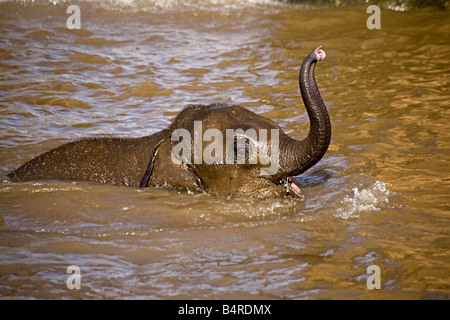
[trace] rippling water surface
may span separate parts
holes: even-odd
[[[450,12],[427,9],[398,12],[381,9],[381,30],[367,29],[367,3],[340,8],[293,5],[261,0],[177,1],[45,1],[0,2],[0,272],[0,297],[5,298],[188,298],[260,298],[267,299],[376,298],[449,299],[450,209],[450,94]],[[309,124],[299,93],[297,81],[299,65],[305,56],[320,44],[327,53],[327,59],[316,66],[316,77],[332,119],[333,135],[329,150],[319,164],[297,178],[306,199],[228,199],[183,191],[138,189],[83,182],[60,182],[10,183],[5,175],[41,152],[81,137],[111,135],[137,137],[148,135],[166,127],[185,104],[222,102],[240,104],[279,123],[293,138],[304,138]],[[68,290],[66,268],[76,264],[81,270],[81,290]],[[77,4],[81,11],[81,30],[67,29],[68,5]],[[370,264],[381,269],[381,289],[368,290],[366,283]]]

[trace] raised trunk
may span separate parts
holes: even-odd
[[[321,97],[314,75],[314,71],[317,61],[321,61],[325,58],[325,54],[319,46],[317,49],[307,56],[303,62],[300,70],[299,79],[300,90],[310,121],[310,129],[307,137],[303,140],[295,140],[287,136],[280,143],[280,173],[285,177],[299,175],[317,163],[327,151],[331,137],[331,125],[329,116],[325,105]]]

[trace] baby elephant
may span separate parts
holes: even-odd
[[[68,143],[46,152],[31,160],[7,175],[13,181],[29,181],[49,179],[80,180],[139,187],[161,187],[186,189],[227,196],[240,195],[248,195],[262,198],[287,196],[302,197],[299,187],[289,178],[301,174],[319,161],[327,151],[331,136],[331,126],[329,116],[315,80],[314,71],[316,63],[323,60],[326,56],[324,51],[319,47],[305,58],[301,66],[299,77],[300,90],[310,121],[310,131],[304,140],[296,140],[286,135],[275,122],[236,105],[213,104],[209,105],[190,105],[180,112],[169,127],[150,136],[138,138],[119,138],[113,137],[87,138]]]

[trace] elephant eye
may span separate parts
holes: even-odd
[[[233,143],[234,154],[234,158],[235,164],[257,164],[257,144],[254,140],[247,136],[243,135],[238,135],[240,136],[235,136]]]
[[[234,152],[235,160],[237,161],[238,158],[243,158],[247,161],[249,157],[250,149],[248,141],[248,139],[239,139],[235,138],[234,143]]]

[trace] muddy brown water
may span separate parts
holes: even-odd
[[[381,9],[381,30],[367,29],[367,4],[339,8],[291,5],[267,1],[222,0],[218,1],[135,1],[51,2],[0,2],[0,277],[1,298],[65,298],[226,299],[230,298],[285,299],[364,298],[449,299],[450,288],[450,195],[450,45],[450,12],[428,9],[399,12]],[[288,199],[230,199],[178,190],[129,188],[84,182],[53,181],[24,183],[9,183],[6,174],[38,154],[63,143],[85,136],[146,136],[166,127],[186,103],[237,103],[278,122],[292,137],[303,138],[308,131],[308,119],[299,94],[297,81],[299,65],[306,55],[321,44],[328,56],[316,66],[316,78],[329,111],[333,128],[332,142],[324,159],[297,180],[305,197],[304,201]],[[78,4],[81,11],[81,30],[69,30],[66,25],[68,4]],[[81,288],[69,291],[67,268],[72,265],[80,267]],[[381,288],[369,290],[367,267],[379,266]]]

